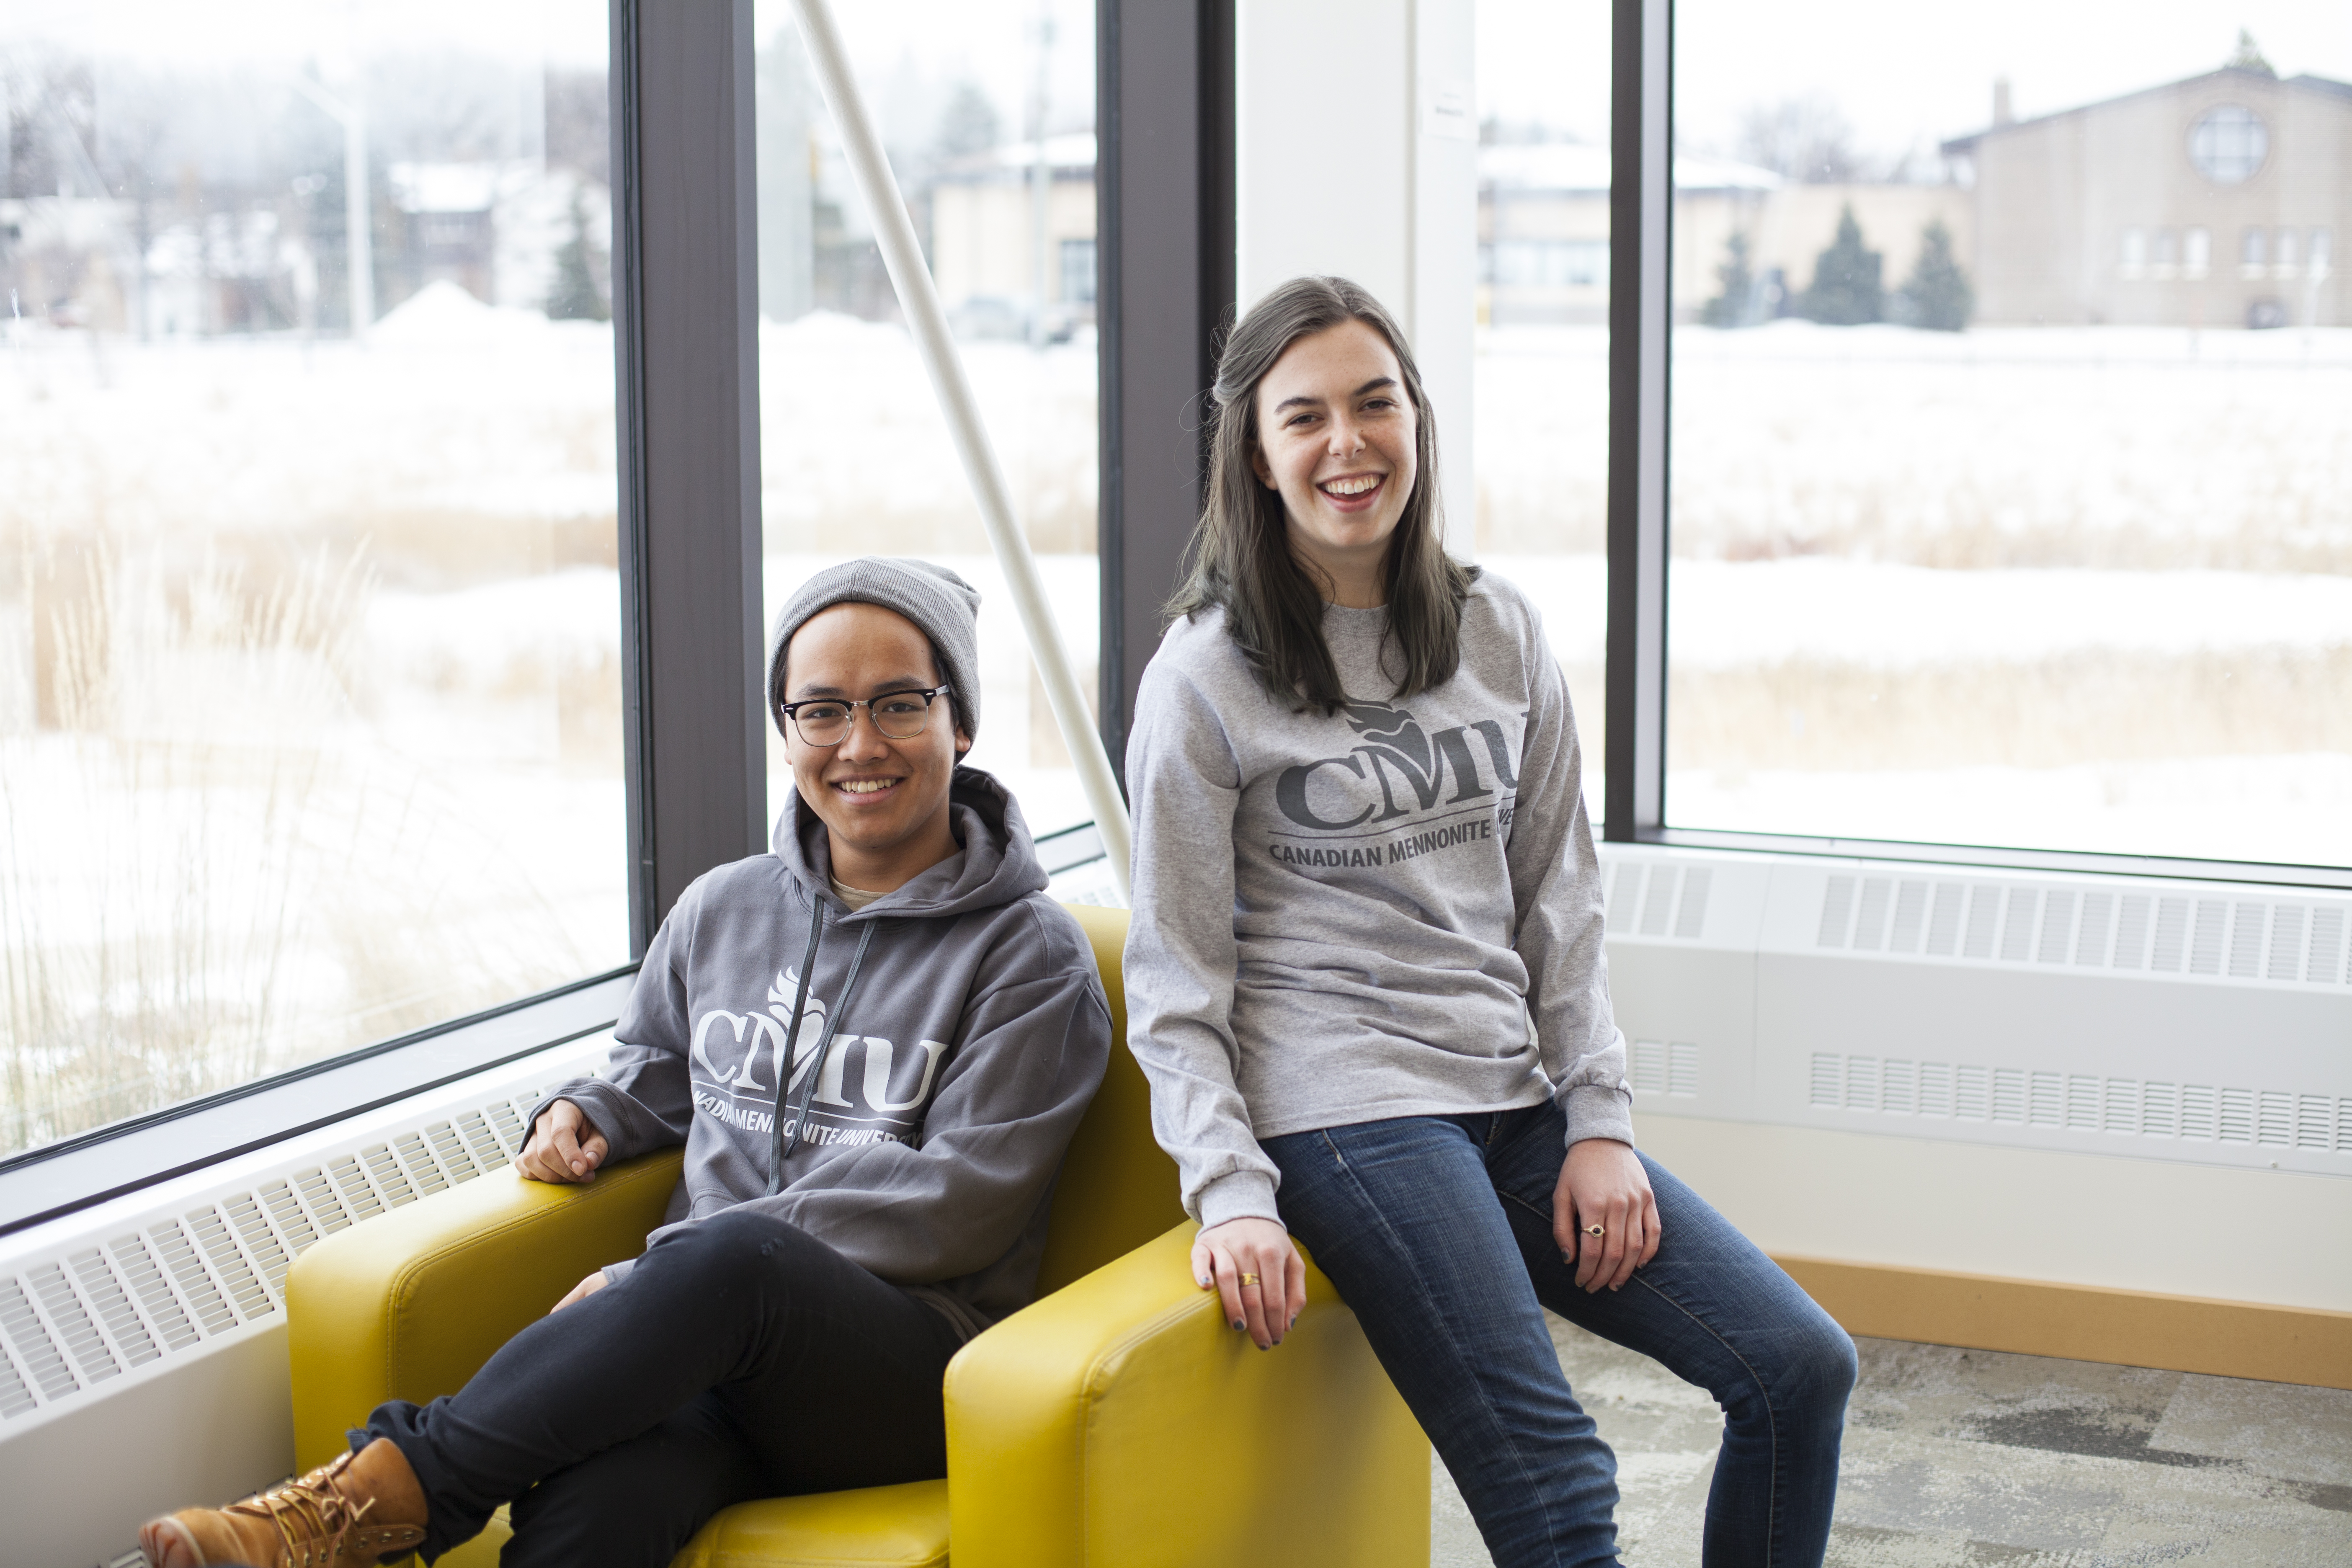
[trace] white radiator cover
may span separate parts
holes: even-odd
[[[1764,1245],[1844,1258],[2352,1310],[2352,896],[2297,889],[1603,845],[1612,987],[1646,1139]],[[1972,1218],[1954,1189],[2000,1193],[2000,1210]],[[2150,1205],[2162,1204],[2169,1258],[2151,1247]]]
[[[292,1258],[320,1237],[503,1166],[520,1147],[526,1116],[544,1088],[603,1068],[612,1039],[602,1032],[0,1240],[0,1560],[31,1568],[113,1563],[132,1542],[139,1522],[172,1508],[226,1500],[289,1474],[293,1449],[283,1303],[284,1279]]]

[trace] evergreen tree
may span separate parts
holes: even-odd
[[[610,306],[596,279],[585,209],[576,188],[571,201],[572,236],[558,249],[554,258],[555,274],[546,304],[546,314],[550,320],[608,321],[611,317]]]
[[[1958,331],[1965,328],[1973,311],[1973,287],[1954,257],[1950,233],[1940,219],[1933,219],[1923,229],[1920,252],[1912,273],[1901,289],[1906,317],[1914,325],[1932,331]]]
[[[1752,325],[1758,287],[1750,267],[1748,243],[1746,232],[1734,229],[1727,238],[1724,259],[1716,269],[1720,292],[1701,307],[1700,322],[1713,327],[1732,328]]]
[[[957,82],[937,121],[932,146],[933,155],[944,162],[988,151],[999,144],[1001,131],[997,111],[984,91],[969,79]]]
[[[1882,281],[1883,255],[1866,248],[1850,202],[1843,206],[1832,245],[1819,255],[1812,282],[1799,300],[1798,313],[1812,321],[1831,325],[1855,325],[1880,321],[1885,317],[1885,293]]]

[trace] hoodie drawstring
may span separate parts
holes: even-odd
[[[790,1110],[793,1131],[789,1142],[785,1140],[786,1090],[793,1063],[797,1060],[797,1037],[803,1023],[824,920],[823,900],[812,894],[812,930],[804,954],[779,1078],[771,1142],[771,1169],[767,1194],[773,1197],[783,1189],[785,1163],[803,1140],[807,1117],[830,1041],[820,1038],[797,1103]],[[826,1022],[828,1033],[845,1021],[860,979],[863,963],[879,921],[867,921],[863,925],[843,990]]]

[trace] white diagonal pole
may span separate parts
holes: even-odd
[[[1027,542],[1016,522],[1007,489],[898,187],[847,63],[828,0],[793,0],[793,13],[837,127],[850,167],[873,217],[878,247],[978,504],[991,543],[1019,613],[1052,710],[1087,798],[1121,900],[1129,899],[1129,818],[1108,756],[1070,665]]]

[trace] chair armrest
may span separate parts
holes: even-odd
[[[1297,1564],[1426,1565],[1429,1552],[1430,1447],[1329,1281],[1307,1261],[1307,1304],[1281,1344],[1265,1354],[1223,1322],[1216,1296],[1193,1283],[1188,1257],[1196,1228],[1189,1221],[980,1334],[950,1363],[946,1380],[951,1555],[957,1568],[1069,1568],[1260,1561]]]
[[[289,1273],[287,1304],[298,1468],[308,1469],[343,1450],[345,1431],[387,1398],[422,1402],[459,1388],[497,1349],[596,1268],[641,1254],[647,1233],[658,1226],[682,1166],[682,1152],[671,1149],[614,1166],[583,1186],[527,1182],[508,1167],[332,1236],[306,1250]]]

